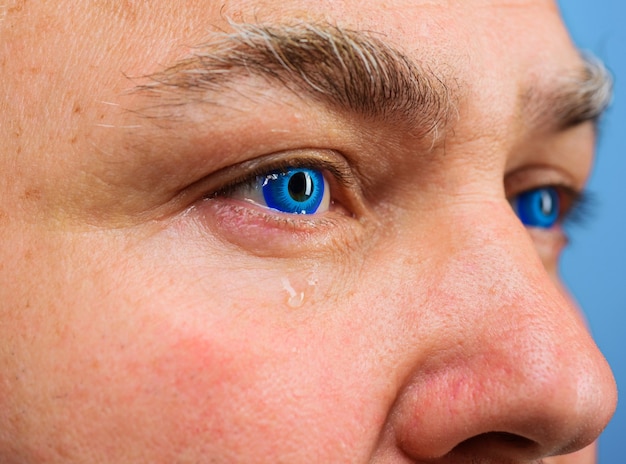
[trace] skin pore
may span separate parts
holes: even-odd
[[[0,240],[0,463],[193,463],[276,462],[593,463],[595,440],[614,412],[616,393],[612,375],[558,278],[558,257],[567,240],[559,222],[549,228],[527,227],[511,207],[523,192],[554,185],[566,211],[583,189],[593,161],[595,122],[611,95],[602,66],[582,58],[569,39],[551,0],[380,1],[197,1],[93,2],[62,1],[14,2],[0,16]],[[280,213],[248,198],[256,178],[291,167],[317,169],[325,175],[331,197],[327,211],[308,215]]]

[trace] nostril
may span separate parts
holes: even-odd
[[[499,441],[522,448],[526,448],[530,446],[534,446],[537,444],[534,441],[516,434],[505,432],[488,432],[473,438],[475,439],[489,441]]]
[[[530,456],[536,456],[540,445],[536,442],[523,436],[507,432],[501,432],[495,431],[474,436],[462,442],[455,447],[452,454],[458,455],[485,456],[488,454],[490,458],[502,457],[506,456],[508,460],[512,456],[516,456],[520,459]]]

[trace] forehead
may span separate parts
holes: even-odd
[[[325,23],[351,29],[370,32],[418,63],[434,68],[442,75],[449,75],[470,92],[480,82],[475,92],[482,95],[486,86],[508,87],[500,90],[513,94],[513,88],[522,87],[537,76],[549,76],[576,65],[581,60],[563,26],[555,3],[551,0],[396,0],[382,2],[378,0],[329,0],[314,2],[303,0],[231,0],[222,2],[193,1],[189,2],[161,2],[128,2],[115,6],[116,14],[126,17],[130,28],[136,27],[140,32],[149,30],[152,37],[167,37],[168,43],[193,46],[204,41],[215,31],[231,31],[230,22],[249,23],[297,24],[301,22]],[[183,51],[181,47],[162,47],[163,52],[170,50],[166,61],[159,59],[160,63],[174,61]],[[150,63],[143,62],[141,72]]]
[[[207,41],[214,32],[232,30],[230,22],[273,23],[323,22],[369,33],[398,50],[412,60],[457,84],[469,106],[459,109],[471,123],[471,133],[482,133],[480,125],[490,127],[494,120],[505,121],[513,118],[522,90],[535,81],[549,81],[566,69],[578,66],[580,59],[563,26],[554,2],[547,0],[492,1],[486,0],[441,1],[373,0],[318,1],[234,0],[219,2],[200,0],[183,1],[159,0],[148,2],[130,0],[119,2],[104,0],[78,3],[62,0],[58,2],[20,3],[19,7],[8,8],[0,26],[0,52],[6,87],[22,101],[35,108],[46,98],[50,99],[50,119],[57,126],[72,113],[65,106],[80,108],[92,107],[105,114],[111,109],[100,102],[119,103],[119,97],[132,85],[126,76],[147,76],[190,54],[196,45]],[[37,95],[31,90],[38,87],[46,90],[45,95]],[[478,109],[489,118],[477,117],[471,109]],[[58,70],[64,70],[60,80]]]
[[[311,2],[304,0],[233,0],[218,2],[204,0],[172,1],[159,0],[148,2],[129,0],[118,2],[107,0],[79,3],[62,0],[58,2],[17,3],[13,6],[4,6],[4,18],[0,23],[0,34],[19,38],[26,48],[28,36],[37,43],[40,50],[65,48],[63,41],[70,41],[70,51],[79,45],[99,47],[100,57],[107,60],[106,54],[111,53],[124,62],[121,71],[131,75],[139,75],[154,71],[157,66],[181,57],[194,45],[204,41],[212,32],[230,30],[229,22],[272,23],[324,22],[346,28],[372,32],[411,58],[467,74],[471,71],[490,70],[496,61],[500,71],[511,75],[538,65],[558,65],[557,61],[568,62],[578,58],[560,21],[558,10],[553,0],[412,0],[352,0]],[[41,39],[48,35],[56,38],[43,45]],[[13,59],[29,59],[18,52]]]

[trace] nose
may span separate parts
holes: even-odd
[[[484,222],[485,215],[456,216],[452,233],[438,233],[439,247],[446,251],[433,261],[438,263],[428,294],[428,316],[439,333],[433,334],[429,352],[408,375],[390,415],[396,442],[405,454],[417,461],[468,462],[524,462],[572,452],[593,442],[608,422],[615,408],[616,390],[612,373],[570,300],[559,290],[539,259],[528,233],[505,205],[498,205],[502,210],[498,221]]]

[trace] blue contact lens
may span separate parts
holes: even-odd
[[[513,201],[513,206],[522,223],[530,227],[549,228],[555,225],[559,218],[560,214],[560,204],[558,191],[553,187],[542,187],[519,194]]]
[[[281,171],[274,171],[263,177],[262,191],[265,202],[268,207],[281,212],[295,214],[314,214],[318,209],[324,197],[326,187],[324,176],[320,171],[303,168],[294,168]]]

